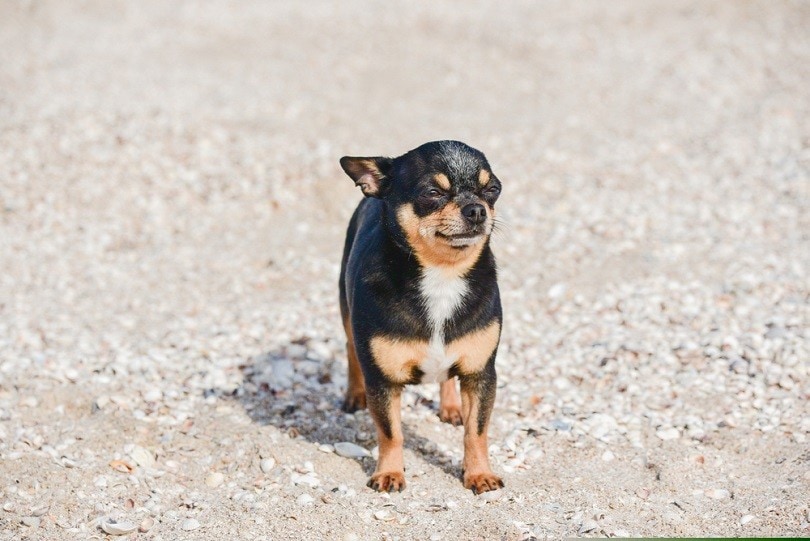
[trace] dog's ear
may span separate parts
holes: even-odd
[[[368,197],[382,197],[388,189],[390,184],[389,175],[393,159],[385,157],[353,157],[345,156],[340,159],[340,164],[346,174],[354,180],[356,186],[359,186],[364,195]]]

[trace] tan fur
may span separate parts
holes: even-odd
[[[489,183],[491,176],[490,178],[490,174],[487,170],[483,169],[482,168],[479,174],[478,181],[480,186],[485,186]]]
[[[370,342],[372,355],[378,367],[394,382],[403,383],[409,380],[412,373],[413,368],[419,366],[427,355],[428,343],[424,341],[410,340],[398,340],[376,335]]]
[[[416,215],[411,204],[402,205],[398,211],[398,220],[416,257],[423,266],[435,266],[444,267],[460,276],[464,274],[477,260],[480,255],[484,245],[483,241],[461,249],[452,247],[434,235],[436,231],[453,223],[461,220],[458,206],[451,202],[441,211],[421,219]]]
[[[382,423],[376,419],[377,433],[379,448],[379,457],[375,471],[369,481],[368,485],[376,490],[385,492],[394,490],[401,491],[405,485],[404,470],[403,447],[404,439],[401,427],[401,391],[392,391],[389,396],[387,416],[391,427],[391,438],[387,437],[384,431],[380,428]]]
[[[477,373],[483,369],[497,345],[500,335],[500,325],[498,321],[492,321],[489,325],[461,337],[448,344],[447,349],[450,354],[457,356],[456,366],[461,374]]]
[[[488,420],[480,435],[477,429],[478,412],[480,403],[476,394],[462,386],[461,394],[462,404],[462,412],[464,428],[464,452],[463,467],[464,473],[463,480],[465,488],[471,489],[478,493],[495,490],[503,486],[502,480],[492,472],[489,462],[487,438],[488,428]]]
[[[454,377],[445,381],[440,384],[440,407],[439,416],[441,421],[457,426],[462,425],[461,402],[456,386],[456,378]]]
[[[451,186],[450,181],[446,175],[442,173],[439,173],[434,176],[434,180],[438,186],[444,190],[450,190]]]
[[[348,320],[344,320],[343,322],[347,340],[346,344],[348,360],[348,385],[346,393],[345,406],[348,410],[363,409],[366,407],[365,385],[364,379],[356,352],[353,333],[351,325]]]

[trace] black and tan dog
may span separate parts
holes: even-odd
[[[380,459],[368,485],[379,491],[402,490],[405,486],[400,409],[401,390],[405,384],[440,382],[440,416],[443,421],[464,426],[463,485],[477,493],[498,489],[504,482],[489,468],[487,430],[496,390],[495,356],[500,336],[502,315],[494,257],[489,245],[501,185],[481,152],[454,140],[427,143],[399,157],[342,157],[341,166],[365,195],[351,219],[347,232],[340,277],[340,306],[347,338],[349,383],[343,409],[349,413],[368,406],[377,427]],[[460,381],[461,399],[456,389],[455,377]]]

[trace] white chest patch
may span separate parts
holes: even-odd
[[[446,344],[444,338],[444,324],[455,312],[459,307],[467,291],[467,284],[462,278],[435,267],[425,267],[423,273],[420,288],[427,311],[428,319],[432,329],[432,333],[426,358],[419,367],[425,373],[421,382],[441,382],[447,378],[447,371],[457,359],[446,351]]]

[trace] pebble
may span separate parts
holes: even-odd
[[[268,473],[274,468],[276,464],[276,459],[269,457],[261,460],[260,463],[260,468],[264,473]]]
[[[155,519],[151,517],[146,517],[140,522],[138,529],[141,533],[145,533],[152,529],[155,523]]]
[[[2,509],[6,512],[13,512],[15,508],[14,502],[8,501],[3,504]]]
[[[478,496],[478,499],[487,502],[493,502],[497,501],[501,499],[503,495],[503,490],[495,490],[493,491],[488,491],[483,493]]]
[[[38,528],[40,524],[41,520],[39,517],[23,517],[20,522],[26,526],[33,528]]]
[[[704,490],[704,495],[712,499],[721,500],[729,497],[730,493],[727,489],[718,489],[714,489]]]
[[[224,483],[225,479],[225,475],[220,472],[212,472],[205,478],[205,484],[210,487],[214,488],[218,487]]]
[[[313,504],[315,500],[312,496],[306,493],[303,493],[296,498],[296,503],[300,506],[308,506]]]
[[[681,435],[679,429],[672,427],[660,429],[656,432],[656,436],[662,440],[666,441],[678,439]]]
[[[312,473],[302,475],[300,474],[294,474],[291,476],[291,480],[294,485],[305,485],[309,486],[313,488],[320,485],[320,480]]]
[[[609,450],[606,450],[602,455],[601,457],[603,461],[609,462],[615,459],[615,457],[614,453]]]
[[[386,522],[396,520],[396,514],[391,511],[387,509],[383,509],[377,511],[373,513],[374,518],[378,520]]]
[[[157,402],[163,399],[163,393],[160,389],[156,388],[152,388],[147,390],[143,395],[144,400],[148,402]]]
[[[347,458],[362,458],[371,456],[371,453],[366,449],[360,446],[350,442],[339,442],[334,444],[335,452],[337,455]]]
[[[181,525],[181,529],[185,531],[192,531],[197,529],[201,527],[200,521],[190,518],[183,521]]]
[[[156,462],[155,458],[152,452],[140,446],[135,446],[130,453],[130,456],[137,465],[143,468],[152,468],[155,466]]]
[[[594,531],[598,529],[599,525],[595,520],[590,520],[590,519],[583,522],[580,527],[578,531],[579,534],[582,534]]]
[[[111,518],[101,520],[101,529],[106,533],[113,535],[127,535],[137,530],[138,526],[132,522],[128,521],[117,521]]]
[[[752,521],[755,517],[756,516],[749,514],[745,514],[747,515],[742,516],[739,521],[740,525],[744,526],[745,525]]]

